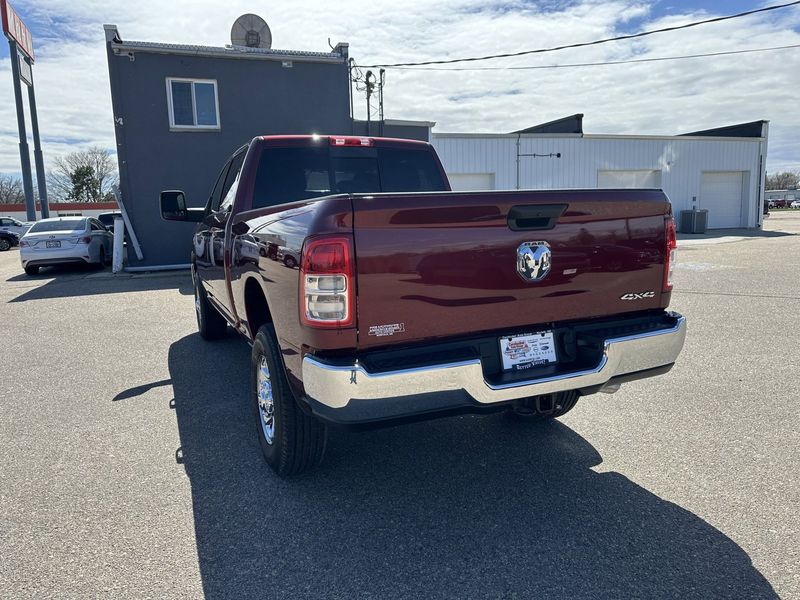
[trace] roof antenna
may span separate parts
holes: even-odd
[[[327,42],[329,46],[332,51],[336,49],[335,48],[331,43],[331,39],[329,36],[327,39]]]

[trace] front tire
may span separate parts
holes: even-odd
[[[297,260],[293,257],[289,255],[287,255],[284,259],[284,265],[288,268],[292,269],[296,267],[298,263],[297,264]]]
[[[11,243],[8,239],[4,238],[0,238],[0,251],[8,251],[11,247]]]
[[[271,324],[265,324],[259,330],[254,340],[251,357],[251,401],[255,417],[259,444],[266,461],[276,474],[283,477],[299,474],[311,470],[320,464],[324,455],[327,438],[327,428],[316,418],[301,411],[290,389],[276,335]]]
[[[195,274],[194,278],[194,292],[195,306],[198,330],[203,340],[212,341],[223,338],[226,334],[227,330],[227,323],[223,316],[210,304],[205,290],[200,282],[199,278]]]

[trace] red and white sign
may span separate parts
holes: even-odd
[[[16,41],[21,51],[30,58],[31,62],[35,60],[31,33],[22,20],[13,9],[7,0],[0,0],[0,11],[2,14],[2,22],[3,32],[9,40]]]

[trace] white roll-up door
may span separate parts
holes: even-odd
[[[661,188],[661,170],[598,170],[598,188]]]
[[[495,190],[495,173],[448,173],[448,177],[452,190],[457,191]]]
[[[708,228],[736,228],[742,226],[743,204],[743,172],[706,172],[702,173],[699,203],[699,208],[708,210]]]

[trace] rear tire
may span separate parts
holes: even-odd
[[[37,275],[39,272],[40,266],[31,265],[29,266],[25,266],[24,269],[25,273],[30,276]]]
[[[223,316],[210,304],[205,290],[200,282],[196,274],[194,278],[194,292],[195,306],[198,328],[199,333],[204,340],[211,341],[217,340],[222,338],[226,335],[227,329],[227,323]]]
[[[297,262],[295,258],[291,256],[286,256],[283,261],[286,267],[290,268],[292,269],[296,267],[298,263]]]
[[[298,405],[289,386],[281,353],[272,324],[265,324],[259,330],[254,340],[251,357],[251,402],[255,416],[258,439],[265,460],[275,473],[282,477],[299,474],[313,469],[322,462],[327,442],[327,430],[324,424],[313,416],[305,413]]]
[[[570,391],[562,392],[535,397],[526,398],[520,401],[518,405],[509,414],[515,418],[521,420],[546,421],[561,417],[575,407],[580,396],[579,391],[574,390]]]

